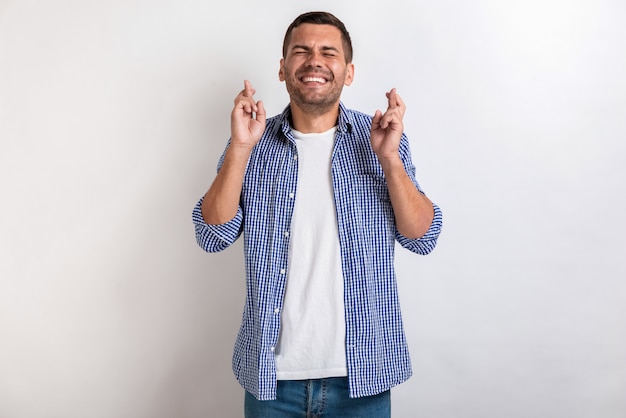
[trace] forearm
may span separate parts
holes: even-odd
[[[418,190],[409,177],[399,156],[392,157],[380,160],[386,178],[388,190],[393,209],[398,232],[407,238],[414,239],[422,237],[429,229],[434,217],[434,211],[432,202],[423,194]]]
[[[226,153],[222,165],[217,175],[209,189],[205,195],[202,205],[202,216],[207,224],[217,225],[225,223],[231,220],[236,214],[238,210],[246,166],[252,149],[248,147],[238,147],[230,145]]]

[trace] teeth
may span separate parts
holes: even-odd
[[[327,81],[323,78],[317,77],[304,77],[303,80],[305,82],[313,82],[324,83]]]

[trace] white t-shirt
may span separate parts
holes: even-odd
[[[291,223],[288,273],[281,322],[280,338],[275,353],[278,380],[295,380],[346,376],[344,291],[338,230],[331,175],[331,160],[336,128],[322,133],[304,134],[294,130],[298,154],[298,179],[294,210]]]

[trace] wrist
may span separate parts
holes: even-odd
[[[224,163],[242,165],[246,165],[250,157],[253,147],[248,145],[243,144],[231,143],[228,148],[226,152],[225,159]]]
[[[251,144],[246,142],[242,142],[234,140],[231,140],[228,151],[235,154],[240,155],[248,156],[250,155],[255,144]]]
[[[385,155],[377,155],[378,159],[386,175],[392,174],[392,173],[401,171],[404,172],[404,166],[402,161],[397,152]]]

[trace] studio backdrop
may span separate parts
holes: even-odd
[[[405,127],[421,187],[443,209],[444,225],[437,249],[425,258],[398,248],[396,262],[402,310],[413,364],[413,378],[391,391],[394,418],[622,418],[626,416],[626,30],[626,3],[616,0],[444,1],[254,1],[224,2],[193,0],[0,0],[0,418],[241,418],[244,394],[231,372],[232,349],[244,306],[244,275],[242,242],[218,254],[206,254],[196,245],[190,211],[211,183],[229,134],[233,100],[248,78],[271,116],[280,113],[289,101],[284,85],[277,80],[282,41],[287,25],[301,12],[326,9],[345,21],[354,43],[355,80],[341,98],[346,106],[371,114],[386,107],[385,92],[395,87],[406,103]]]

